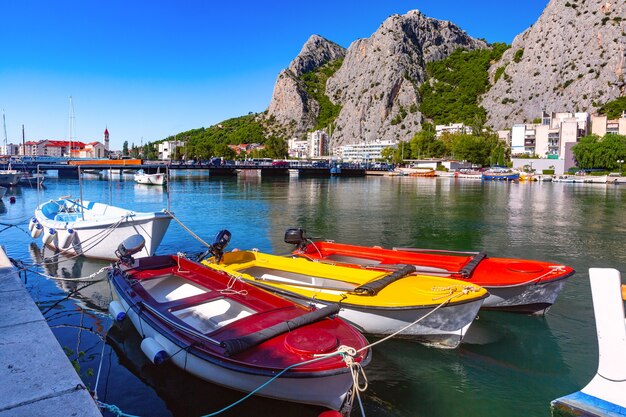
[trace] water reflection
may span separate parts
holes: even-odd
[[[33,263],[43,268],[44,274],[51,278],[58,288],[69,294],[83,309],[106,312],[113,296],[105,272],[101,269],[109,266],[111,262],[77,256],[68,256],[45,247],[41,249],[36,243],[30,243],[29,250]]]

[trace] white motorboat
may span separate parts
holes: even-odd
[[[20,176],[20,172],[16,170],[10,169],[0,170],[0,186],[5,186],[11,187],[17,185],[19,181]]]
[[[146,244],[138,256],[152,256],[161,242],[171,220],[171,215],[165,211],[153,212],[139,212],[97,202],[74,200],[66,197],[55,200],[51,200],[42,204],[35,210],[35,214],[29,225],[31,236],[36,239],[41,236],[43,243],[47,246],[65,253],[78,254],[88,257],[113,260],[117,258],[115,254],[118,244],[129,236],[138,234],[144,237]]]
[[[597,417],[620,416],[626,415],[626,360],[624,354],[626,350],[626,331],[624,305],[624,298],[626,298],[626,288],[621,285],[621,278],[618,270],[610,268],[589,268],[589,276],[591,285],[593,306],[596,324],[599,357],[597,373],[587,385],[579,391],[554,400],[551,404],[553,411],[553,415],[569,415]]]
[[[159,172],[151,174],[147,173],[146,174],[143,170],[139,170],[134,176],[134,181],[140,184],[153,185],[161,185],[161,186],[165,184],[165,174]]]

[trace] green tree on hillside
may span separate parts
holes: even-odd
[[[608,102],[599,108],[598,111],[599,114],[606,115],[608,119],[615,119],[620,117],[626,110],[626,96],[620,97],[612,101]]]
[[[469,51],[458,49],[447,58],[443,60],[430,62],[426,65],[427,79],[422,85],[419,90],[422,101],[420,108],[425,117],[433,119],[436,124],[445,124],[462,122],[470,126],[478,119],[486,119],[486,113],[483,107],[478,104],[479,97],[487,91],[490,85],[488,71],[493,61],[499,60],[504,52],[509,46],[502,43],[494,43],[491,49],[484,49]]]
[[[122,154],[123,156],[127,156],[129,155],[128,142],[129,141],[124,141],[122,150]]]
[[[447,149],[445,143],[437,139],[436,137],[434,125],[426,122],[422,124],[422,130],[416,133],[410,141],[411,154],[420,159],[423,158],[435,158],[442,157],[447,154]]]

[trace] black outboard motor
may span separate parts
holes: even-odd
[[[300,248],[304,247],[308,239],[305,235],[305,231],[301,228],[290,228],[286,230],[284,238],[285,243],[296,245],[299,249]]]
[[[118,258],[122,264],[130,265],[134,262],[133,255],[139,252],[144,248],[145,244],[145,240],[142,235],[133,235],[127,238],[120,244],[115,252],[115,254]]]
[[[212,255],[216,258],[217,262],[220,262],[223,255],[224,250],[230,242],[232,234],[228,230],[224,229],[224,230],[219,231],[216,235],[209,251]]]
[[[195,260],[199,263],[210,255],[214,256],[218,264],[221,260],[223,255],[224,250],[229,243],[231,239],[231,232],[225,229],[218,232],[214,238],[213,242],[206,251],[198,255]]]

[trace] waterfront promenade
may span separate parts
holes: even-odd
[[[77,416],[86,417],[101,417],[101,413],[68,359],[44,318],[21,281],[15,269],[6,255],[3,248],[0,248],[0,417],[31,417],[36,416],[57,417]]]

